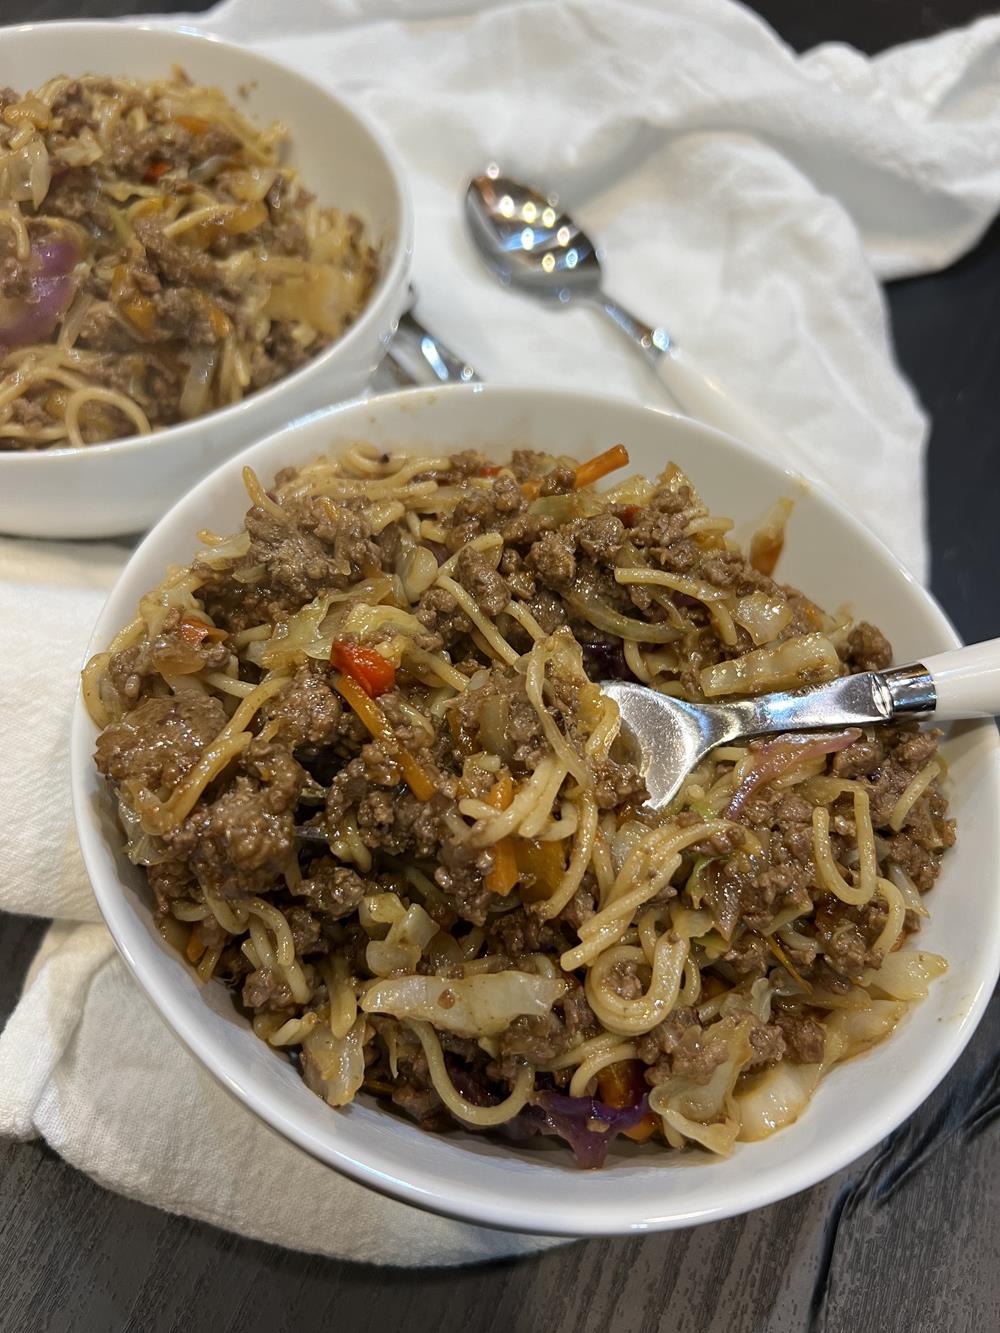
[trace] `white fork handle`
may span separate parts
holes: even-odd
[[[1000,715],[1000,638],[948,651],[924,660],[922,664],[933,680],[937,698],[935,716],[952,719]]]
[[[787,462],[794,462],[796,452],[788,439],[761,419],[754,409],[737,399],[711,372],[699,367],[687,352],[672,345],[653,362],[654,370],[663,385],[685,413],[697,420],[716,427],[767,456]]]

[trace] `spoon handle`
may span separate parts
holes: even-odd
[[[602,296],[597,301],[605,313],[643,352],[664,388],[685,414],[728,433],[757,451],[793,463],[797,455],[787,438],[764,422],[753,408],[736,398],[712,373],[701,368],[689,354],[678,348],[664,328],[651,328],[617,303]]]
[[[472,367],[421,324],[409,310],[399,318],[398,325],[387,354],[409,382],[418,384],[478,382],[480,377]]]

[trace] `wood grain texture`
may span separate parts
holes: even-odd
[[[911,1120],[853,1167],[806,1193],[748,1216],[696,1229],[629,1240],[590,1241],[534,1259],[461,1270],[376,1269],[279,1250],[112,1196],[39,1144],[0,1144],[0,1333],[293,1333],[329,1327],[367,1333],[399,1329],[489,1333],[655,1333],[994,1333],[1000,1326],[1000,1073],[1000,1002],[997,998],[954,1072]],[[888,293],[899,359],[935,421],[930,452],[930,513],[934,590],[968,638],[996,634],[996,569],[1000,560],[995,449],[1000,331],[994,315],[1000,284],[1000,227],[994,227],[974,253],[944,274],[895,285]],[[793,0],[760,0],[755,6],[792,45],[801,48],[822,40],[846,40],[869,51],[969,20],[995,7],[976,0],[853,0],[822,6]],[[45,923],[0,916],[0,1025],[5,1021]],[[4,22],[138,12],[136,0],[0,0]],[[160,10],[197,9],[199,0],[159,0]]]

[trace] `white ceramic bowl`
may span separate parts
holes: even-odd
[[[17,535],[68,538],[120,535],[144,530],[199,478],[241,447],[311,411],[353,397],[363,388],[382,356],[394,323],[406,304],[414,225],[408,193],[393,153],[378,131],[331,93],[292,70],[250,50],[189,31],[174,31],[139,23],[55,22],[0,29],[0,83],[25,92],[57,74],[97,73],[162,78],[177,63],[197,82],[215,85],[259,124],[281,120],[291,132],[288,159],[320,201],[360,215],[380,253],[380,275],[365,310],[339,340],[292,374],[235,405],[147,436],[76,449],[55,449],[28,453],[0,452],[0,532]]]
[[[294,1069],[256,1039],[219,982],[204,987],[154,930],[144,878],[121,854],[107,794],[91,761],[96,730],[80,704],[73,721],[72,778],[81,847],[104,918],[139,982],[177,1034],[231,1092],[274,1127],[323,1161],[366,1184],[419,1206],[485,1224],[563,1235],[608,1234],[691,1225],[736,1214],[791,1195],[848,1164],[906,1118],[942,1079],[970,1037],[992,990],[1000,959],[999,739],[992,722],[958,728],[945,746],[960,837],[928,902],[932,914],[919,942],[949,958],[950,969],[885,1044],[833,1071],[797,1124],[760,1143],[739,1145],[730,1159],[697,1160],[630,1144],[616,1150],[599,1173],[576,1170],[569,1152],[507,1146],[471,1133],[434,1136],[364,1100],[336,1112],[307,1090]],[[221,467],[182,500],[144,540],[111,595],[95,631],[91,650],[102,649],[171,562],[189,562],[198,528],[238,529],[247,506],[239,471],[248,462],[263,477],[358,439],[417,451],[478,447],[499,458],[515,447],[532,447],[586,457],[619,440],[627,444],[635,470],[653,475],[671,458],[687,470],[712,510],[742,520],[757,520],[780,493],[797,500],[779,573],[830,608],[848,602],[890,634],[900,661],[956,645],[956,636],[936,604],[835,498],[704,425],[606,398],[562,392],[471,386],[440,390],[415,390],[335,410],[272,436]]]

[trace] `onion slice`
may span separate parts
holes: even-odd
[[[763,744],[756,753],[755,761],[740,783],[723,815],[727,819],[735,818],[749,798],[762,786],[773,781],[794,766],[806,760],[842,750],[858,739],[861,733],[859,728],[849,728],[841,732],[785,734]]]
[[[71,305],[77,286],[75,270],[82,256],[82,246],[75,233],[67,228],[32,238],[30,258],[26,261],[29,290],[24,296],[0,299],[0,354],[20,346],[47,339]]]

